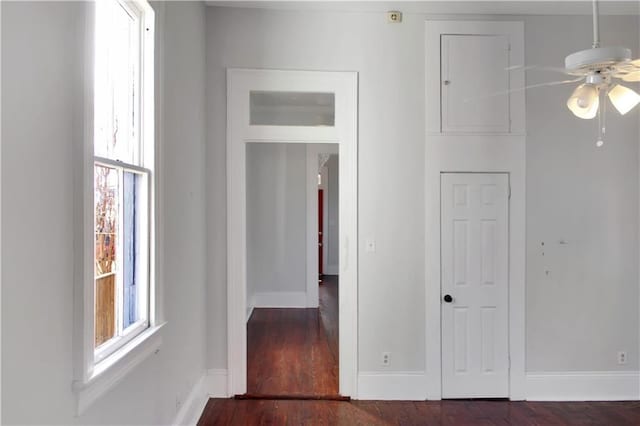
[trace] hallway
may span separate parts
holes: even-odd
[[[324,276],[323,284],[319,287],[319,309],[289,308],[255,308],[247,325],[247,394],[251,396],[337,396],[338,392],[338,276]]]

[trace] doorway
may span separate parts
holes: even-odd
[[[249,311],[247,322],[247,397],[338,397],[338,275],[326,276],[326,283],[318,289],[318,258],[307,263],[307,250],[318,254],[318,243],[323,230],[316,216],[325,203],[316,196],[322,184],[317,177],[322,167],[326,178],[324,185],[328,198],[327,208],[332,218],[327,236],[331,235],[330,240],[337,240],[337,224],[335,216],[339,214],[337,156],[337,146],[332,144],[265,143],[247,143],[246,159],[247,217],[247,304]],[[315,276],[310,285],[306,281],[310,270]],[[326,167],[322,160],[325,156],[332,159]],[[328,254],[330,258],[336,257],[332,247]],[[315,157],[315,161],[307,161],[307,157]]]
[[[442,173],[441,178],[441,266],[442,394],[443,398],[505,398],[509,396],[509,289],[508,266],[508,195],[509,187],[507,174],[473,173]]]
[[[358,279],[357,234],[358,223],[357,218],[357,72],[329,72],[229,69],[227,73],[227,320],[228,369],[227,374],[227,392],[228,396],[245,394],[247,390],[247,190],[246,182],[247,162],[247,143],[290,143],[306,144],[331,143],[338,145],[341,183],[339,190],[340,222],[338,241],[340,285],[338,289],[339,297],[339,364],[338,391],[340,395],[355,397],[357,377],[357,286]],[[307,256],[314,260],[306,265],[317,265],[317,242],[311,250],[307,250]],[[314,190],[307,199],[318,200]],[[317,270],[313,276],[317,291]]]
[[[324,256],[323,252],[324,248],[323,242],[324,242],[323,232],[324,226],[324,189],[318,189],[318,272],[319,282],[322,283],[323,267],[323,262]],[[319,181],[319,186],[321,183]]]

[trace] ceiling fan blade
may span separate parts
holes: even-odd
[[[624,81],[629,82],[636,82],[640,81],[640,70],[632,72],[623,75],[618,78],[620,78]]]
[[[583,77],[579,77],[577,78],[565,80],[548,82],[535,84],[512,89],[505,91],[496,92],[483,96],[476,97],[464,99],[463,102],[468,102],[472,100],[476,100],[489,98],[498,96],[507,95],[511,93],[523,91],[533,88],[552,86],[573,83],[583,80]]]
[[[640,81],[640,59],[636,59],[634,60],[622,63],[616,65],[614,71],[611,75],[616,78],[620,78],[624,81],[631,82],[635,82]]]
[[[619,73],[627,73],[631,72],[640,71],[640,59],[636,59],[636,60],[618,63],[614,66],[614,70]]]
[[[568,70],[564,68],[547,66],[535,65],[527,65],[529,66],[521,65],[513,65],[515,66],[506,67],[505,70],[508,71],[516,71],[539,70],[544,71],[557,72],[561,73],[568,74]]]

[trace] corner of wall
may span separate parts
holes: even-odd
[[[211,369],[203,372],[200,378],[194,386],[188,396],[185,400],[172,423],[174,425],[191,425],[195,426],[198,422],[210,398],[229,398],[227,386],[227,369]]]

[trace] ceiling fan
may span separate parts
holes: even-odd
[[[550,70],[559,71],[578,78],[561,81],[530,86],[526,88],[579,82],[584,81],[573,92],[567,101],[567,106],[574,115],[583,119],[594,119],[597,115],[599,122],[599,134],[596,144],[599,148],[604,143],[605,123],[607,98],[620,114],[624,115],[640,103],[640,95],[620,82],[640,82],[640,59],[631,60],[631,49],[623,47],[600,47],[598,0],[592,0],[593,14],[593,43],[591,48],[573,53],[565,57],[565,69],[549,68]]]

